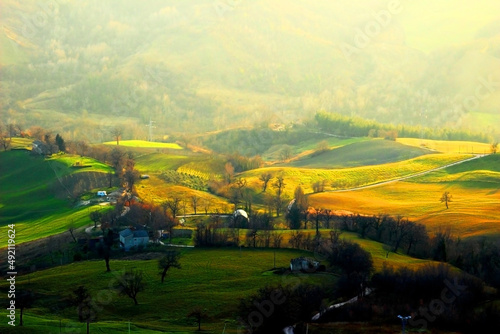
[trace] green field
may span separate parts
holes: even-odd
[[[424,155],[429,154],[429,150],[403,145],[397,142],[380,139],[357,142],[329,150],[322,153],[309,155],[285,165],[295,167],[322,168],[338,168],[355,167],[369,165],[378,165],[393,162],[403,161]]]
[[[101,328],[106,333],[126,332],[129,320],[134,328],[138,328],[142,331],[195,332],[196,328],[193,320],[186,317],[187,313],[196,306],[206,309],[209,317],[201,327],[214,333],[221,333],[226,319],[228,321],[226,333],[235,333],[238,325],[236,310],[240,299],[250,295],[262,287],[272,284],[294,284],[298,282],[318,284],[335,282],[336,276],[326,274],[304,275],[276,275],[267,271],[273,268],[275,253],[277,267],[288,267],[291,258],[309,254],[307,252],[292,250],[241,249],[191,249],[183,250],[182,269],[170,269],[164,284],[161,284],[156,260],[142,260],[138,261],[112,260],[110,264],[112,272],[106,273],[104,261],[91,261],[72,264],[17,277],[17,289],[33,289],[39,298],[32,309],[28,310],[24,329],[26,333],[36,333],[59,332],[59,318],[66,324],[84,329],[84,325],[77,322],[78,317],[75,308],[63,303],[63,299],[71,294],[74,289],[80,285],[85,285],[101,310],[98,315],[98,323],[91,325],[91,333]],[[138,295],[139,306],[134,306],[132,300],[127,297],[117,295],[109,290],[119,273],[128,268],[143,270],[147,284],[146,290]],[[0,325],[0,332],[6,333],[7,327],[5,320]],[[3,291],[7,285],[4,280],[0,285]]]
[[[0,227],[9,224],[16,224],[16,242],[20,243],[45,237],[66,231],[70,224],[76,227],[84,226],[90,223],[88,208],[73,209],[66,200],[56,198],[51,189],[51,185],[60,181],[64,177],[74,172],[97,171],[104,171],[109,167],[90,159],[84,160],[96,166],[91,168],[77,169],[69,167],[76,158],[69,156],[55,156],[49,159],[45,159],[41,157],[31,156],[28,151],[10,151],[0,153],[1,162],[0,167]]]
[[[119,141],[119,146],[129,147],[144,148],[162,148],[167,149],[182,150],[182,147],[175,143],[168,143],[152,142],[140,140],[123,140]],[[116,141],[111,141],[103,143],[106,145],[115,146],[116,146]]]

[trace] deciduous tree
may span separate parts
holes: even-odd
[[[452,201],[452,195],[447,191],[445,191],[440,199],[441,202],[444,203],[445,203],[447,210],[449,207],[448,203]]]
[[[263,173],[259,178],[259,180],[263,182],[262,188],[262,192],[266,192],[269,181],[273,178],[272,177],[271,173]]]
[[[158,263],[158,267],[162,270],[161,277],[161,282],[163,283],[167,273],[170,268],[174,268],[181,269],[181,265],[179,261],[181,255],[178,251],[170,250],[172,251],[167,251],[167,253],[160,259]]]
[[[132,270],[128,270],[123,273],[120,277],[115,285],[115,289],[116,288],[120,294],[125,295],[129,297],[133,300],[135,305],[138,305],[137,296],[140,292],[144,291],[145,287],[145,283],[143,280],[144,275],[142,271],[138,270]]]

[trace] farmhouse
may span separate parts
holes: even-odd
[[[32,144],[32,153],[35,153],[41,155],[47,155],[50,153],[50,149],[47,144],[39,140],[35,140]]]
[[[102,197],[107,196],[107,195],[106,191],[98,191],[97,194],[97,196]]]
[[[237,209],[239,210],[234,211],[233,215],[232,215],[234,227],[246,228],[249,222],[249,218],[247,212],[241,209]]]
[[[318,270],[319,266],[319,262],[309,258],[303,257],[298,257],[300,258],[291,259],[290,264],[290,270],[293,271],[299,271],[314,272]]]
[[[149,238],[148,233],[144,230],[132,230],[128,228],[120,232],[120,244],[122,248],[126,251],[130,250],[133,247],[145,246],[149,243]]]

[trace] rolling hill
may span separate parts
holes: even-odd
[[[343,168],[382,164],[407,160],[424,155],[429,154],[429,150],[407,146],[396,142],[380,139],[360,142],[347,145],[338,148],[330,149],[324,152],[314,153],[285,165],[285,166],[315,168]]]
[[[88,191],[99,184],[96,174],[102,174],[105,180],[109,167],[90,159],[84,159],[88,162],[93,162],[92,168],[76,169],[71,168],[72,163],[82,159],[65,156],[59,156],[46,160],[40,157],[31,156],[27,150],[1,152],[0,155],[0,219],[0,227],[9,224],[15,224],[17,233],[16,244],[45,237],[67,231],[69,226],[80,227],[91,223],[89,216],[89,207],[75,208],[66,198],[73,196],[72,190],[76,179],[88,185],[89,189],[80,189],[77,191]],[[68,178],[75,175],[74,179]]]
[[[484,0],[463,12],[469,5],[456,6],[449,0],[435,6],[428,1],[409,4],[361,48],[356,46],[356,35],[374,21],[373,14],[388,7],[385,1],[339,3],[320,1],[310,3],[300,0],[238,2],[221,8],[201,0],[177,1],[150,1],[138,5],[133,1],[60,2],[51,7],[40,0],[18,1],[2,1],[0,22],[11,38],[3,36],[1,44],[12,43],[27,60],[17,63],[8,48],[2,56],[1,79],[2,86],[0,118],[9,117],[27,126],[36,125],[57,129],[67,138],[85,138],[93,143],[111,140],[110,129],[119,123],[126,128],[124,138],[146,139],[145,125],[151,117],[155,122],[157,136],[173,132],[196,132],[255,125],[263,122],[287,124],[307,118],[321,109],[391,123],[401,123],[413,125],[458,127],[496,135],[499,131],[490,123],[496,119],[500,91],[490,87],[499,77],[498,3],[493,0]],[[448,8],[425,20],[416,20],[409,12],[424,13],[431,7]],[[452,39],[439,39],[451,26],[459,31]],[[345,52],[346,44],[356,51],[351,55]],[[37,22],[38,13],[47,18],[44,22]],[[480,98],[474,95],[479,90]]]
[[[336,192],[329,192],[310,195],[309,200],[311,205],[335,209],[340,208],[354,212],[372,215],[383,213],[388,213],[405,216],[411,219],[425,224],[430,231],[435,232],[449,228],[453,234],[464,238],[482,236],[495,237],[499,235],[498,225],[500,221],[498,213],[500,200],[499,186],[500,182],[500,174],[498,167],[500,159],[500,155],[491,155],[419,177],[402,182],[398,182],[373,188],[340,193]],[[452,199],[448,210],[440,201],[441,195],[446,191],[450,192]]]

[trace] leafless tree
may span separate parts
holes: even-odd
[[[144,291],[145,287],[145,283],[143,281],[143,272],[138,270],[128,270],[122,274],[120,278],[119,278],[115,287],[121,295],[125,295],[133,299],[135,305],[138,305],[137,296],[139,292]]]
[[[161,277],[161,282],[163,283],[167,273],[170,268],[174,268],[181,269],[181,265],[179,261],[181,255],[178,251],[170,250],[172,251],[167,251],[167,253],[160,259],[158,263],[158,267],[162,270]]]
[[[197,306],[189,312],[187,316],[189,318],[194,318],[196,321],[198,325],[198,331],[201,331],[201,325],[202,319],[206,317],[207,316],[206,311],[201,308],[200,306]]]
[[[196,195],[192,195],[194,196],[191,196],[191,204],[194,211],[195,216],[197,213],[197,207],[199,199],[200,198]]]
[[[118,146],[119,144],[119,142],[123,134],[123,128],[120,126],[115,126],[111,131],[111,133],[114,139],[116,140],[117,144]]]
[[[445,191],[440,199],[440,201],[445,203],[447,209],[449,208],[448,203],[452,201],[452,195],[447,191]]]
[[[272,177],[271,173],[263,173],[259,178],[259,180],[263,182],[262,191],[262,192],[266,192],[269,181],[273,178]]]

